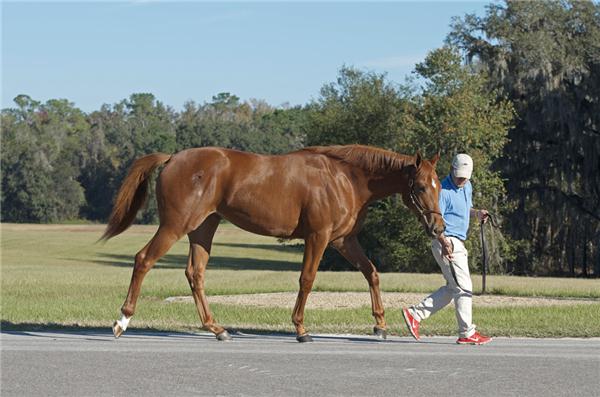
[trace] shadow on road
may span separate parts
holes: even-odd
[[[3,320],[0,324],[2,334],[20,335],[44,338],[60,339],[81,338],[93,340],[100,338],[110,341],[113,337],[110,323],[105,327],[94,327],[58,324],[54,323],[14,323]],[[127,331],[121,338],[129,339],[138,337],[149,338],[154,337],[164,339],[171,339],[175,340],[186,338],[209,340],[215,339],[214,335],[200,329],[196,332],[173,332],[162,329],[146,328],[135,328]],[[234,340],[282,340],[296,343],[296,334],[292,332],[275,332],[270,330],[255,328],[245,328],[241,329],[228,329]],[[387,340],[382,340],[370,335],[344,335],[312,334],[314,342],[327,342],[376,343],[416,343],[408,339],[400,339],[393,337]]]

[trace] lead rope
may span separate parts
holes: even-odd
[[[487,249],[485,241],[484,225],[485,223],[484,221],[480,221],[480,230],[482,253],[482,258],[483,262],[482,271],[482,295],[486,293],[486,277],[489,270],[489,267],[487,255]],[[496,228],[499,228],[499,224],[497,223],[496,216],[488,212],[488,217],[491,225]]]

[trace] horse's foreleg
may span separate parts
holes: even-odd
[[[374,265],[365,255],[356,237],[357,236],[349,236],[341,240],[334,242],[333,245],[348,261],[362,272],[369,285],[372,307],[372,313],[376,321],[374,332],[380,338],[385,339],[387,335],[384,311],[379,284],[379,275]]]
[[[305,239],[305,246],[302,271],[300,276],[299,283],[300,287],[296,302],[292,316],[292,321],[296,328],[298,342],[308,342],[313,340],[307,333],[303,325],[304,319],[304,313],[305,305],[315,279],[318,266],[328,242],[328,235],[324,233],[315,233]]]
[[[121,309],[122,317],[114,323],[113,328],[114,336],[118,338],[127,328],[130,318],[134,315],[137,301],[140,293],[142,281],[149,270],[153,267],[157,260],[161,258],[180,237],[177,233],[167,228],[159,227],[159,229],[149,243],[140,251],[136,254],[134,268],[127,296]]]
[[[189,234],[190,246],[190,250],[186,272],[186,276],[190,285],[194,299],[203,327],[216,335],[218,340],[231,340],[229,333],[221,326],[215,323],[206,298],[204,288],[204,276],[210,253],[213,237],[221,218],[216,213],[207,218],[199,228]]]

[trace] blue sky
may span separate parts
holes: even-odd
[[[484,16],[486,2],[335,2],[269,2],[265,3],[243,2],[159,2],[142,0],[126,2],[2,2],[2,108],[14,106],[12,100],[17,94],[27,94],[36,100],[45,101],[52,98],[66,98],[85,111],[97,110],[104,103],[115,103],[136,92],[151,92],[162,102],[180,110],[186,101],[206,102],[219,92],[229,92],[246,100],[252,98],[263,99],[274,106],[304,104],[317,97],[323,84],[335,81],[340,67],[346,65],[368,70],[387,73],[390,80],[400,84],[429,51],[442,45],[452,17],[472,13]]]

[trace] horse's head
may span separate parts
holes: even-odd
[[[415,163],[414,168],[410,170],[408,185],[402,195],[404,203],[415,213],[425,229],[428,235],[432,237],[438,237],[445,229],[445,225],[439,207],[439,196],[441,189],[441,185],[435,170],[436,163],[439,159],[439,153],[430,160],[423,159],[419,152],[415,157]]]

